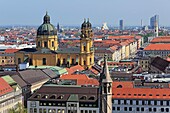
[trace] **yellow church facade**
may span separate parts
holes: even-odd
[[[80,47],[64,48],[60,48],[58,47],[59,43],[58,42],[57,31],[55,27],[50,23],[50,16],[46,13],[43,20],[43,24],[37,29],[36,48],[28,48],[22,49],[15,54],[15,60],[17,65],[22,63],[26,63],[29,62],[29,65],[38,66],[46,65],[49,66],[58,66],[69,67],[73,65],[80,65],[87,69],[94,65],[94,55],[93,42],[92,38],[93,34],[91,24],[90,22],[85,20],[82,25],[81,28],[81,32]]]

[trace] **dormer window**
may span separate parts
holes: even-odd
[[[60,95],[60,97],[59,95],[57,99],[63,99],[64,95]]]
[[[91,100],[95,100],[95,96],[92,96],[88,99]]]
[[[35,98],[40,98],[40,94],[39,94],[34,97]]]
[[[53,95],[49,98],[51,99],[55,99],[56,97],[56,95]]]
[[[48,97],[48,95],[45,95],[41,98],[47,99]]]
[[[87,97],[88,96],[84,95],[79,99],[84,100],[88,99],[87,98]]]

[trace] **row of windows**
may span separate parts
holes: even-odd
[[[144,61],[141,61],[141,63],[144,63]],[[148,63],[148,61],[145,61],[145,63]]]
[[[58,110],[54,109],[49,109],[41,108],[40,107],[39,112],[38,111],[38,109],[36,108],[30,108],[30,112],[28,113],[61,113],[66,113],[64,109],[56,109]]]
[[[125,108],[121,107],[113,107],[112,110],[115,111],[138,111],[145,112],[143,111],[156,112],[158,111],[163,112],[169,112],[170,110],[169,108],[150,108],[138,107],[134,108],[130,107],[123,107]]]
[[[40,108],[39,111],[39,113],[65,113],[67,112],[63,109],[56,109],[58,110],[54,109],[50,109]],[[97,111],[95,110],[81,110],[80,113],[97,113]],[[38,109],[36,108],[30,108],[30,112],[28,113],[38,113]],[[77,113],[77,110],[68,110],[68,113]]]
[[[65,103],[58,103],[52,102],[54,103],[48,102],[40,102],[40,106],[65,106]],[[32,105],[32,107],[33,107],[33,106]]]
[[[166,56],[166,55],[170,54],[170,52],[162,51],[146,51],[145,54],[147,55],[151,54],[158,55],[162,55]]]
[[[13,62],[13,60],[6,60],[7,63]],[[5,63],[5,60],[1,60],[1,63]]]
[[[44,43],[44,47],[48,48],[48,45],[46,41]],[[54,47],[54,41],[51,42],[51,47]],[[38,42],[38,47],[42,46],[41,45],[41,42]]]
[[[160,105],[163,106],[161,105],[169,106],[170,105],[170,101],[166,100],[168,101],[163,101],[151,100],[153,101],[149,100],[113,100],[113,104],[115,104],[122,105],[122,104],[126,105],[130,104],[128,105]]]
[[[47,63],[47,62],[46,58],[43,58],[42,61],[42,65],[46,65]],[[63,61],[63,65],[66,65],[66,59],[64,57]],[[76,62],[75,64],[75,59],[72,59],[72,63],[73,65],[78,63]],[[21,62],[21,58],[18,58],[18,64],[22,63]],[[58,59],[58,66],[60,63],[60,59]],[[90,63],[92,63],[92,59],[90,57]],[[30,64],[32,64],[32,60],[30,58]],[[84,65],[86,65],[86,61],[84,60],[83,64],[84,62]],[[68,62],[67,61],[67,63],[68,63]]]
[[[10,57],[6,56],[4,57],[0,56],[0,59],[14,59],[14,57]]]
[[[51,99],[63,99],[64,95],[62,95],[62,94],[57,96],[57,95],[54,94],[54,95],[49,96],[48,94],[41,96],[41,94],[37,94],[34,98],[37,98],[48,99],[46,98]]]
[[[46,98],[51,99],[63,99],[64,95],[60,94],[61,95],[56,95],[54,94],[49,96],[48,94],[41,96],[41,94],[38,94],[33,98],[37,98],[48,99]],[[88,97],[85,95],[84,95],[80,97],[80,100],[95,100],[95,96],[93,95],[89,97]]]
[[[148,68],[148,65],[142,65],[142,68]]]
[[[97,113],[96,110],[81,110],[81,112],[79,113]]]
[[[97,105],[95,104],[80,104],[80,107],[97,107]]]
[[[51,102],[40,102],[40,104],[38,105],[43,106],[66,106],[66,104],[65,103]],[[97,104],[91,104],[87,103],[89,104],[80,104],[80,107],[97,107]],[[32,104],[32,102],[30,106],[32,107],[36,107],[36,104]],[[70,105],[69,107],[71,107]],[[74,107],[75,107],[75,106],[74,105]]]
[[[161,96],[166,97],[166,96],[170,96],[170,94],[162,94],[164,95],[156,94],[157,95],[149,94],[122,94],[119,93],[115,94],[111,94],[114,95],[121,96],[119,95],[126,96],[145,96],[143,97],[148,96],[157,96],[157,97]]]
[[[21,100],[21,97],[19,97],[17,98],[8,100],[2,103],[0,103],[0,108],[4,109],[3,110],[3,112],[1,113],[8,113],[9,111],[9,109],[13,108],[17,108],[18,102],[22,101]]]

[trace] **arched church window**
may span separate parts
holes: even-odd
[[[40,41],[38,41],[38,47],[40,47]]]
[[[63,62],[64,66],[66,63],[66,59],[64,57]]]
[[[18,64],[22,63],[21,62],[21,58],[18,58]]]
[[[57,62],[57,66],[60,66],[60,59],[58,58]]]
[[[44,47],[46,47],[47,49],[48,45],[46,41],[44,43]]]
[[[107,83],[104,83],[103,88],[104,86],[104,93],[107,93]]]
[[[32,60],[30,57],[29,61],[29,65],[33,65]]]
[[[52,41],[52,47],[54,47],[54,41]]]
[[[43,65],[46,65],[46,58],[43,58]]]
[[[72,59],[72,65],[76,64],[74,63],[74,59]]]
[[[84,46],[84,51],[86,51],[86,46]]]

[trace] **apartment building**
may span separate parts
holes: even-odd
[[[28,105],[28,112],[31,113],[74,113],[99,113],[99,109],[98,98],[99,98],[98,91],[98,85],[97,87],[95,86],[77,85],[65,85],[69,83],[75,83],[72,81],[66,80],[64,81],[59,82],[61,83],[56,84],[52,83],[43,85],[36,93],[34,93],[28,101],[27,103]]]
[[[169,108],[170,102],[170,89],[168,88],[157,87],[151,88],[141,87],[137,87],[133,85],[133,82],[113,82],[113,88],[112,86],[113,94],[112,93],[113,101],[113,106],[112,108],[114,113],[130,113],[128,112],[135,113],[163,113],[170,112],[170,106]]]
[[[16,52],[20,49],[6,49],[0,52],[0,64],[1,66],[8,65],[14,65],[15,63],[15,52]]]
[[[12,108],[16,108],[18,103],[22,103],[22,92],[19,88],[18,90],[15,89],[11,86],[2,78],[0,78],[0,113],[8,113],[8,111]]]
[[[144,48],[143,53],[144,56],[159,56],[163,58],[167,58],[167,57],[170,53],[170,44],[165,43],[167,44],[163,43],[165,44],[159,43],[155,44],[150,44],[146,47]]]

